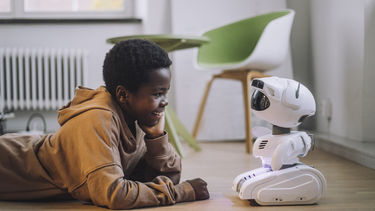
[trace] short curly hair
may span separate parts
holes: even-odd
[[[168,56],[168,53],[158,45],[149,41],[141,39],[129,39],[131,40],[122,41],[116,44],[106,55],[103,66],[103,78],[107,89],[113,97],[116,97],[116,89],[118,85],[122,85],[130,91],[134,93],[137,92],[142,83],[148,83],[148,74],[152,71],[161,68],[168,68],[172,63]]]

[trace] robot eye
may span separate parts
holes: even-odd
[[[266,96],[261,92],[259,90],[255,90],[251,98],[251,108],[257,111],[262,111],[266,109],[270,106],[270,102],[267,96]]]

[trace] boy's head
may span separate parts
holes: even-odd
[[[106,55],[103,67],[103,78],[107,89],[113,97],[116,97],[116,87],[120,85],[125,87],[129,91],[135,93],[143,83],[148,83],[150,72],[157,69],[164,68],[168,68],[172,63],[167,54],[160,46],[146,40],[138,39],[129,40],[123,41],[115,45]]]

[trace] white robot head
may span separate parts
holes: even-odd
[[[256,116],[269,122],[274,125],[285,128],[290,128],[298,126],[306,117],[314,115],[316,110],[315,100],[311,92],[303,85],[295,80],[275,77],[267,77],[265,78],[258,78],[253,80],[251,85],[255,90],[251,98],[251,106]]]

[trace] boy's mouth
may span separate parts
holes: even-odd
[[[153,111],[155,112],[152,112],[153,115],[159,118],[161,117],[164,112],[163,111],[161,112]]]

